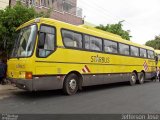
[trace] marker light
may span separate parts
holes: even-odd
[[[32,79],[33,78],[32,73],[33,72],[26,72],[25,74],[25,78],[28,79]]]
[[[41,22],[40,21],[40,18],[36,18],[35,21],[37,23]]]

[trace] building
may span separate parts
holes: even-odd
[[[2,9],[7,8],[5,7],[9,5],[9,0],[0,0],[0,9]]]
[[[33,6],[36,10],[37,11],[43,11],[47,12],[49,9],[51,12],[50,17],[58,20],[73,24],[78,25],[83,24],[82,13],[82,9],[77,7],[77,0],[18,0],[20,1],[25,5],[29,7]],[[11,0],[11,5],[15,5],[17,0]],[[4,1],[6,0],[2,0]]]

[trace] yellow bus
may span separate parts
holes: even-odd
[[[20,26],[17,30],[17,37],[15,40],[15,44],[10,58],[8,61],[8,69],[7,74],[9,79],[16,84],[17,87],[27,90],[32,91],[42,90],[63,89],[65,94],[71,95],[75,94],[77,90],[82,88],[83,86],[87,86],[103,84],[111,83],[128,81],[131,85],[135,85],[137,82],[141,84],[143,83],[145,79],[150,79],[155,71],[154,49],[146,46],[137,44],[126,40],[123,40],[120,36],[106,32],[87,26],[83,25],[77,26],[58,21],[53,19],[45,18],[37,18],[26,23]]]
[[[155,50],[155,52],[157,59],[157,67],[159,67],[160,69],[160,50]]]

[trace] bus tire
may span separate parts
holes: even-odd
[[[129,82],[131,86],[135,85],[137,80],[137,76],[135,72],[134,72],[132,73],[131,74],[130,81]]]
[[[78,89],[78,76],[76,74],[72,73],[68,75],[67,75],[64,81],[63,86],[63,90],[66,95],[72,95],[76,94],[76,93]]]
[[[140,74],[140,77],[138,81],[139,84],[143,84],[145,79],[145,75],[142,71]]]

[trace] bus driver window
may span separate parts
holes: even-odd
[[[40,34],[39,34],[38,49],[38,57],[46,57],[52,53],[54,51],[55,47],[55,29],[53,27],[45,26],[41,26]]]

